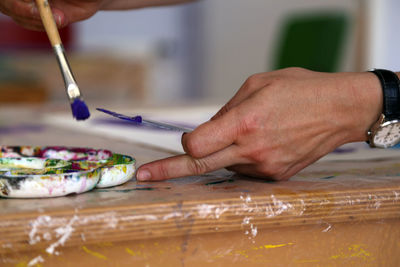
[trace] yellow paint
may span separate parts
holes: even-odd
[[[122,169],[125,174],[127,171],[127,169],[126,164],[125,166],[124,164]]]
[[[129,254],[133,256],[136,256],[136,253],[130,249],[129,248],[125,248],[125,251]]]
[[[28,263],[23,261],[24,262],[20,262],[15,265],[15,267],[28,267]],[[37,263],[33,266],[38,267],[44,267],[39,263]],[[31,264],[30,266],[32,266]]]
[[[241,255],[247,258],[249,257],[246,250],[236,250],[235,253],[239,255]]]
[[[338,259],[357,258],[361,258],[365,260],[371,259],[371,253],[367,252],[362,246],[364,245],[353,244],[355,245],[350,245],[347,250],[348,251],[343,252],[342,250],[339,254],[335,255],[333,255],[329,258],[334,259]]]
[[[143,253],[140,251],[136,251],[136,252],[128,248],[125,248],[125,251],[129,254],[133,256],[143,256]]]
[[[107,257],[97,252],[92,251],[87,248],[86,246],[82,246],[82,249],[87,253],[93,256],[103,260],[107,260]]]
[[[278,248],[292,245],[295,243],[285,243],[287,244],[283,244],[269,245],[263,245],[258,247],[254,247],[252,248],[253,250],[268,249]]]

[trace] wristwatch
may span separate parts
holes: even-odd
[[[375,74],[379,78],[383,92],[383,111],[378,120],[371,128],[368,132],[368,142],[371,147],[384,148],[388,148],[394,146],[400,142],[400,82],[398,76],[394,72],[383,69],[373,69],[369,71]]]

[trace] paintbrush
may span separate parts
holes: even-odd
[[[59,66],[63,77],[66,90],[70,103],[73,116],[76,120],[84,120],[89,118],[90,114],[89,110],[87,106],[83,100],[79,89],[77,85],[70,67],[66,57],[64,48],[50,7],[48,0],[35,0],[38,7],[41,18],[43,24],[51,44],[53,48],[56,55]]]
[[[133,123],[138,125],[139,124],[146,126],[150,126],[166,130],[174,131],[189,132],[193,131],[195,129],[191,128],[188,128],[168,123],[160,122],[152,120],[144,119],[140,116],[134,116],[132,117],[118,113],[101,108],[95,108],[99,111],[103,112],[116,118],[132,122]]]

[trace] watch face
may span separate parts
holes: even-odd
[[[379,129],[375,132],[375,136],[373,138],[373,142],[376,147],[385,148],[391,147],[395,145],[400,142],[400,122],[398,121],[390,121],[381,125]]]

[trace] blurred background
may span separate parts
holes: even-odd
[[[87,103],[106,104],[113,106],[150,103],[173,104],[197,102],[224,103],[235,93],[249,75],[290,66],[299,66],[321,71],[362,71],[372,67],[379,67],[400,70],[400,36],[396,34],[399,23],[400,2],[395,0],[254,0],[250,1],[236,0],[203,0],[183,5],[127,11],[110,11],[100,12],[90,19],[65,28],[61,33],[72,69]],[[6,16],[0,14],[0,101],[2,105],[21,103],[45,104],[66,101],[64,87],[54,55],[45,34],[22,29]]]

